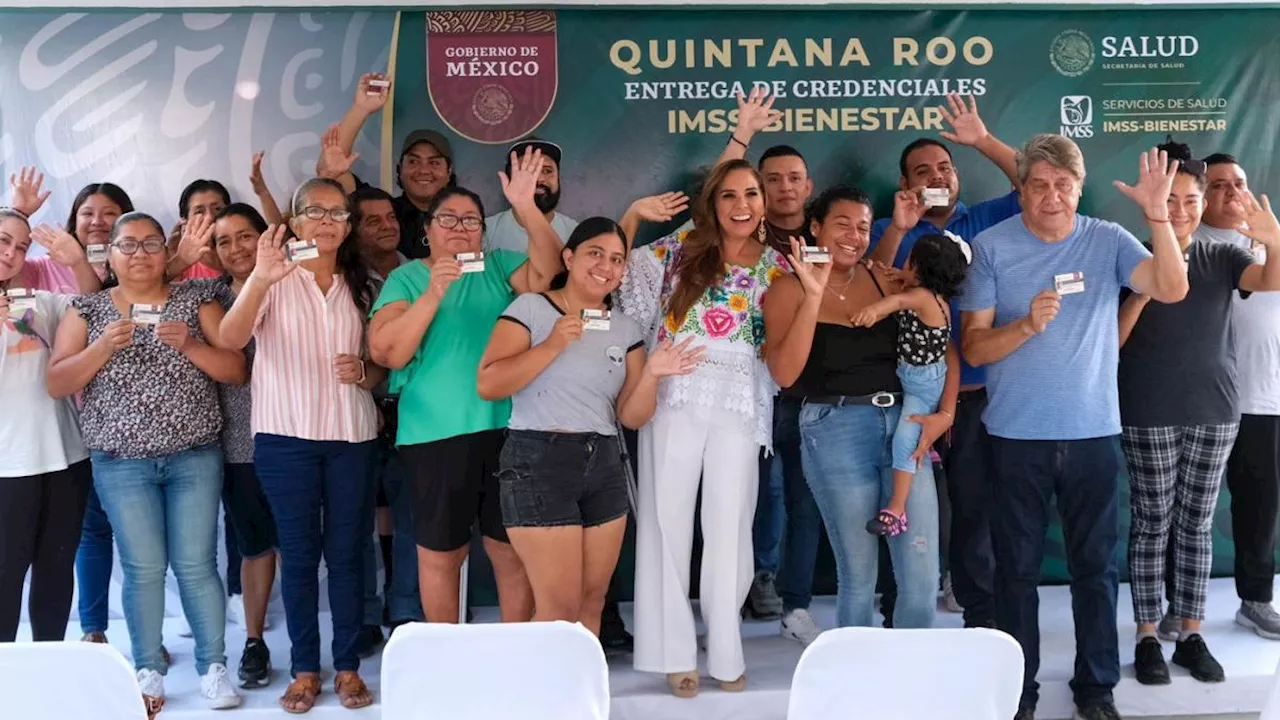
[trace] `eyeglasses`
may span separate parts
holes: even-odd
[[[479,217],[473,216],[460,217],[450,214],[436,214],[432,218],[439,226],[445,229],[451,229],[456,228],[460,223],[464,230],[471,231],[475,231],[481,229],[483,225],[483,219]]]
[[[335,208],[329,209],[317,206],[308,206],[301,211],[306,218],[313,220],[322,220],[327,216],[336,222],[344,222],[348,220],[351,214],[348,210]]]
[[[124,255],[135,255],[140,248],[147,254],[159,254],[166,251],[166,245],[164,241],[157,239],[149,239],[141,241],[127,239],[114,242],[112,246]]]

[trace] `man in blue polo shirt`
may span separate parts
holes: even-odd
[[[990,442],[980,417],[986,406],[985,372],[962,361],[962,382],[945,462],[945,486],[951,509],[948,562],[954,599],[964,610],[965,627],[995,627],[994,566],[990,537],[991,477]],[[870,258],[902,268],[918,238],[947,231],[971,243],[979,233],[1021,211],[1017,190],[970,207],[959,200],[960,180],[947,145],[930,138],[921,138],[907,145],[900,157],[900,177],[893,217],[879,220],[872,225]],[[1015,183],[1016,179],[1015,151],[988,132],[971,97],[967,105],[958,97],[950,97],[944,112],[954,131],[942,135],[950,141],[977,149]],[[946,191],[946,203],[931,206],[925,202],[925,189]],[[893,594],[886,591],[882,608],[887,619],[892,617]],[[959,318],[958,298],[952,300],[952,318]],[[959,346],[959,322],[953,323],[955,345]]]
[[[992,439],[994,478],[991,532],[996,564],[996,611],[998,627],[1019,641],[1025,657],[1024,688],[1016,720],[1033,720],[1038,696],[1039,641],[1038,588],[1053,497],[1062,521],[1077,643],[1072,690],[1079,720],[1119,720],[1111,694],[1119,678],[1116,602],[1119,576],[1113,557],[1118,535],[1116,435],[1121,431],[1117,382],[1119,294],[1123,286],[1163,303],[1178,303],[1188,292],[1187,267],[1169,221],[1167,203],[1176,168],[1168,166],[1167,155],[1154,149],[1142,156],[1137,187],[1115,183],[1145,213],[1153,249],[1149,253],[1130,232],[1116,224],[1076,214],[1085,175],[1083,156],[1074,142],[1059,135],[1035,135],[1017,158],[1022,212],[979,235],[961,298],[963,349],[970,364],[988,367],[989,404],[982,418]]]

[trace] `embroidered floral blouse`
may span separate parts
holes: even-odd
[[[703,360],[692,375],[663,378],[659,386],[658,407],[675,408],[691,404],[727,410],[739,416],[763,447],[771,448],[773,396],[778,389],[763,361],[764,330],[763,297],[771,283],[790,270],[787,260],[775,250],[766,246],[754,268],[727,264],[721,284],[709,288],[692,306],[682,322],[666,309],[678,281],[676,269],[688,231],[682,231],[631,252],[626,275],[617,293],[618,308],[640,325],[649,348],[666,339],[677,341],[691,335],[706,348]]]

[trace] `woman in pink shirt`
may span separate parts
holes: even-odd
[[[363,619],[363,551],[365,538],[372,533],[374,493],[370,470],[376,448],[377,412],[371,392],[386,372],[366,361],[366,321],[373,298],[367,270],[360,259],[351,226],[348,199],[339,183],[318,177],[303,184],[293,198],[290,226],[297,238],[284,245],[284,226],[273,226],[259,239],[256,264],[219,329],[221,345],[242,350],[252,338],[256,346],[253,368],[251,423],[254,434],[256,471],[276,521],[282,566],[282,591],[292,646],[292,682],[279,703],[290,713],[308,712],[320,691],[320,638],[318,618],[318,564],[323,553],[328,569],[329,596],[332,613],[335,690],[345,708],[354,709],[371,705],[372,695],[358,674],[357,642]]]

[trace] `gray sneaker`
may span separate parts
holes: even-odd
[[[1243,601],[1236,615],[1235,619],[1237,624],[1253,630],[1259,636],[1267,639],[1280,640],[1280,615],[1270,603]]]
[[[773,574],[766,572],[758,572],[753,582],[744,610],[745,615],[758,620],[776,620],[782,617],[783,604],[781,598],[776,592]]]
[[[1166,613],[1160,621],[1157,627],[1156,634],[1159,640],[1166,642],[1175,642],[1180,638],[1181,630],[1181,618],[1168,613]]]

